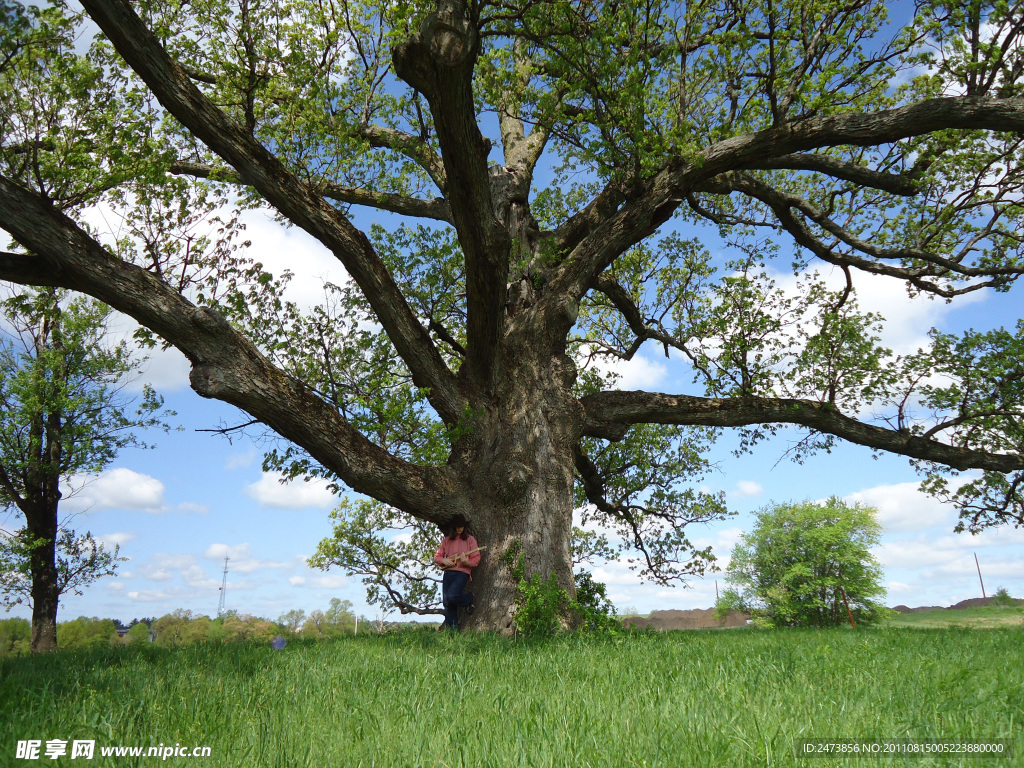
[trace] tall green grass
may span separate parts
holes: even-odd
[[[100,758],[99,746],[175,744],[212,747],[212,757],[166,760],[168,765],[225,766],[495,766],[643,766],[733,768],[743,766],[1024,765],[1024,634],[1019,630],[941,630],[884,629],[867,631],[692,632],[561,638],[542,643],[425,632],[290,643],[282,652],[265,645],[200,645],[169,650],[149,646],[60,653],[45,658],[12,658],[0,663],[0,765],[33,763],[13,760],[18,739],[95,739],[97,755],[83,765],[156,765],[159,758]],[[963,740],[1016,739],[1014,759],[866,759],[800,758],[794,755],[795,739],[840,737]],[[46,763],[78,764],[66,757]]]

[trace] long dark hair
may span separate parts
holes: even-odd
[[[459,538],[465,541],[468,537],[468,523],[464,517],[460,515],[456,515],[449,521],[446,533],[447,538],[452,539],[456,539],[456,531],[459,526],[463,527],[463,530]]]

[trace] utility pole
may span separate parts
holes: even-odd
[[[976,562],[976,567],[978,571],[979,578],[979,582],[980,582],[983,595],[983,598],[987,598],[985,591],[984,585],[981,574],[980,567],[976,553],[974,553],[974,557]]]
[[[219,599],[218,614],[217,612],[218,617],[222,616],[225,612],[226,590],[228,567],[228,562],[229,558],[225,556],[222,584],[219,591],[220,593]]]

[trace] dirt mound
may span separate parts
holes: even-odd
[[[992,605],[994,598],[989,597],[987,598],[974,598],[961,601],[949,607],[952,609],[959,609],[981,607]],[[1024,605],[1024,600],[1020,599],[1013,599],[1017,605]]]
[[[993,604],[993,598],[989,597],[987,598],[974,598],[963,600],[949,607],[941,606],[923,606],[911,608],[904,605],[896,606],[892,609],[900,613],[917,613],[938,611],[964,609],[989,606]],[[1020,606],[1024,606],[1024,599],[1014,599],[1015,603]]]
[[[627,619],[623,622],[625,626],[639,629],[672,630],[681,630],[715,628],[738,627],[745,626],[749,617],[742,613],[732,610],[724,620],[717,620],[714,615],[714,609],[692,609],[690,610],[664,610],[652,612],[648,618],[635,617]]]

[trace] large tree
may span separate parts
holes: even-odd
[[[194,391],[236,405],[283,438],[265,464],[290,474],[323,475],[376,501],[349,507],[354,519],[429,536],[454,514],[463,514],[489,550],[474,577],[477,627],[508,627],[516,587],[498,555],[520,542],[526,575],[551,575],[571,593],[573,509],[610,528],[645,576],[666,581],[699,571],[709,554],[690,545],[683,526],[723,514],[722,500],[687,485],[705,469],[705,445],[723,428],[740,429],[747,449],[782,423],[809,430],[800,452],[827,447],[837,439],[907,456],[925,473],[931,490],[956,502],[969,528],[1022,520],[1021,329],[942,335],[916,355],[894,357],[877,342],[879,318],[857,311],[855,287],[864,273],[904,282],[910,291],[950,299],[980,289],[1008,290],[1021,271],[1021,144],[1024,131],[1024,13],[1018,3],[923,1],[891,21],[886,3],[851,0],[700,0],[691,3],[578,0],[434,1],[82,0],[87,21],[64,8],[1,4],[5,28],[0,49],[0,224],[19,246],[0,256],[0,278],[83,290],[131,316],[188,357]],[[283,224],[301,227],[335,255],[349,277],[325,288],[325,304],[307,312],[281,298],[286,275],[268,276],[241,251],[230,206],[268,206]],[[696,386],[687,393],[616,391],[590,362],[603,356],[631,359],[646,342],[689,364]],[[356,540],[366,574],[400,573],[407,539]],[[416,600],[399,591],[391,597],[411,610],[428,601],[423,573],[404,571]],[[773,287],[774,259],[802,276],[798,296]],[[84,224],[96,206],[118,219],[115,232]],[[843,275],[831,289],[815,264]],[[976,473],[950,484],[947,471]]]

